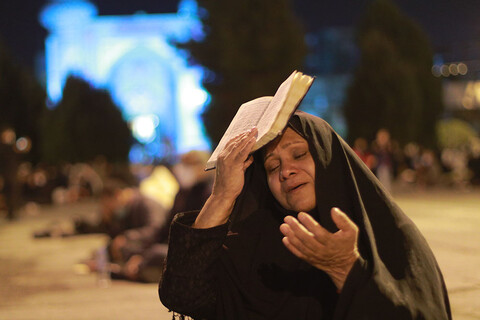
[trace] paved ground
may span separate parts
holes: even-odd
[[[57,207],[45,206],[37,209],[31,207],[29,213],[23,213],[20,219],[14,222],[0,221],[0,320],[63,320],[68,319],[81,320],[85,319],[116,320],[130,319],[159,320],[169,319],[172,317],[157,299],[157,284],[141,284],[122,281],[114,281],[107,287],[100,287],[94,274],[84,274],[77,264],[103,243],[104,237],[96,235],[81,236],[68,238],[33,239],[32,232],[49,226],[53,221],[67,222],[72,215],[89,213],[95,211],[95,204],[90,201],[78,204]],[[480,320],[480,191],[470,192],[454,192],[450,191],[420,192],[409,191],[396,194],[397,202],[417,224],[424,234],[436,255],[444,274],[449,292],[455,320]]]
[[[435,254],[443,273],[449,294],[454,320],[480,320],[480,190],[468,193],[438,192],[431,193],[415,192],[396,196],[397,201],[401,208],[413,219],[428,241]]]

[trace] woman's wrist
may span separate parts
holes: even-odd
[[[340,293],[348,276],[355,263],[360,256],[357,250],[347,259],[342,263],[331,268],[330,270],[326,271],[332,280]]]
[[[221,225],[227,223],[235,202],[235,198],[234,200],[217,195],[212,194],[207,200],[204,205],[193,225],[193,228],[210,228]]]

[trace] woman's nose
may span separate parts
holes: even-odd
[[[285,162],[281,164],[280,173],[280,180],[282,180],[282,181],[287,179],[296,173],[296,169],[294,165],[288,162]]]

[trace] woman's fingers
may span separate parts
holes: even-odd
[[[251,150],[256,141],[256,135],[258,134],[258,130],[255,128],[253,128],[248,131],[246,131],[236,136],[229,141],[226,145],[224,149],[219,157],[223,160],[232,161],[246,161]]]
[[[357,245],[358,228],[352,220],[345,214],[335,207],[331,212],[335,223],[340,230],[334,233],[331,233],[325,229],[312,217],[306,213],[302,212],[298,214],[298,220],[291,216],[284,217],[285,223],[280,226],[280,230],[285,237],[281,240],[287,248],[296,256],[304,260],[314,266],[330,274],[335,274],[339,270],[345,270],[349,271],[354,261],[359,255]]]
[[[253,163],[254,159],[252,155],[250,155],[244,163],[243,168],[244,171]]]
[[[332,219],[336,225],[339,229],[340,230],[346,233],[358,233],[358,228],[352,220],[343,212],[338,208],[335,207],[331,209],[331,211]]]
[[[245,135],[237,146],[238,150],[238,156],[241,160],[246,161],[252,149],[256,142],[256,137],[258,133],[258,131],[256,128],[252,128],[248,133],[246,136]]]
[[[286,225],[280,228],[282,232],[289,240],[289,242],[299,250],[306,254],[314,252],[320,249],[319,247],[321,243],[315,239],[315,235],[311,232],[295,218],[291,216],[287,216],[284,220]]]
[[[330,234],[327,230],[320,225],[312,216],[304,212],[300,212],[298,215],[298,219],[301,224],[305,226],[306,229],[313,233],[317,241],[318,241],[323,244],[327,244]]]
[[[307,260],[307,256],[294,245],[292,244],[290,239],[288,237],[284,237],[282,240],[283,244],[287,247],[287,249],[300,259]]]
[[[236,149],[241,140],[246,137],[249,133],[249,131],[246,131],[236,136],[226,143],[225,147],[221,153],[222,155],[226,155],[229,154]]]

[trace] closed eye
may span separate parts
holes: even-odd
[[[268,173],[272,173],[278,169],[279,167],[279,165],[275,165],[277,166],[268,167],[267,170]]]
[[[298,154],[294,155],[295,160],[296,159],[299,159],[303,157],[308,153],[306,152],[305,152]]]

